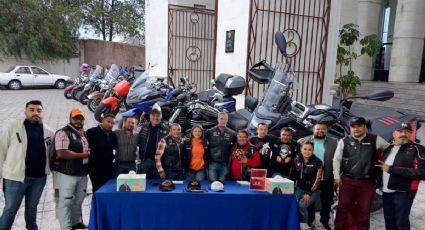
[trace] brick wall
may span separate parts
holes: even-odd
[[[90,64],[98,64],[104,66],[113,64],[117,64],[119,66],[130,66],[141,65],[145,68],[145,47],[126,44],[99,40],[85,40],[83,52],[84,52],[84,62]]]

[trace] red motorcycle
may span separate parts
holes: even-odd
[[[125,105],[126,97],[130,89],[131,83],[134,78],[130,77],[132,78],[123,80],[114,86],[112,92],[111,96],[105,99],[99,104],[94,112],[94,116],[97,121],[101,122],[101,120],[105,114],[111,113],[115,115],[119,112],[121,105]]]

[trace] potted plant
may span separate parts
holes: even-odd
[[[370,57],[375,57],[379,50],[381,44],[380,43],[378,36],[374,34],[366,36],[360,39],[360,33],[358,29],[358,25],[350,23],[343,26],[341,30],[339,30],[339,42],[337,50],[337,65],[339,66],[339,70],[336,74],[337,76],[335,82],[337,84],[337,88],[336,92],[338,97],[342,100],[350,96],[355,96],[357,92],[357,87],[361,85],[361,81],[352,68],[354,61],[359,57],[366,54]],[[356,53],[354,46],[358,41],[360,44],[360,54]]]

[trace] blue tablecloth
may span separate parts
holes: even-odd
[[[260,191],[249,191],[248,186],[242,186],[234,182],[225,182],[225,192],[188,193],[183,191],[187,183],[176,185],[176,190],[169,192],[159,192],[159,186],[154,183],[159,181],[148,181],[146,192],[116,192],[116,180],[111,180],[93,195],[89,227],[91,229],[106,230],[111,229],[115,230],[162,229],[170,230],[175,229],[232,229],[257,230],[262,229],[269,230],[300,229],[297,211],[297,203],[294,195],[273,195]],[[207,181],[201,181],[202,187],[208,188],[211,183]]]

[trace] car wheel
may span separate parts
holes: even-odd
[[[18,90],[22,88],[22,85],[20,81],[16,80],[13,80],[8,83],[8,88],[14,90]]]
[[[60,89],[64,89],[66,85],[66,82],[63,80],[57,80],[55,84],[55,88]]]

